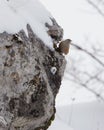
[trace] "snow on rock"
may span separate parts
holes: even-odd
[[[53,46],[52,41],[50,37],[47,33],[47,29],[45,25],[45,23],[49,23],[47,24],[52,25],[52,22],[50,18],[52,18],[51,14],[50,14],[38,0],[0,0],[0,33],[4,32],[5,31],[9,33],[16,33],[20,31],[22,29],[24,29],[26,34],[27,34],[26,24],[27,25],[29,23],[33,30],[36,34],[48,47],[52,48]]]

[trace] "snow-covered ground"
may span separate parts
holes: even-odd
[[[52,121],[52,124],[49,128],[48,130],[73,130],[68,124],[61,120],[57,117],[56,117],[54,121],[53,123]]]
[[[64,130],[71,130],[69,129],[76,130],[103,130],[104,128],[104,102],[100,100],[96,99],[95,95],[88,91],[84,88],[76,88],[75,84],[71,83],[70,82],[67,77],[67,76],[66,72],[65,75],[63,79],[62,85],[60,89],[58,96],[57,94],[56,105],[56,116],[55,120],[52,124],[50,128],[47,130],[59,130],[57,129]]]
[[[94,102],[79,103],[75,104],[73,103],[69,105],[66,105],[57,107],[56,118],[54,122],[53,121],[52,126],[47,130],[103,130],[104,128],[104,103],[97,101],[92,101]]]

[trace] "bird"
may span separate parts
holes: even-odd
[[[62,54],[63,54],[67,55],[69,52],[70,45],[72,40],[71,39],[67,39],[65,40],[60,42],[59,45],[59,47],[55,50],[57,51]]]

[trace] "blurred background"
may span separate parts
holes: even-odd
[[[60,119],[65,121],[65,123],[69,125],[75,130],[103,130],[104,128],[104,0],[40,0],[51,13],[58,23],[64,30],[64,39],[68,38],[72,39],[72,44],[70,49],[70,53],[66,56],[67,62],[67,64],[65,72],[60,90],[58,95],[57,96],[56,103],[57,109],[56,118],[60,118]]]
[[[65,97],[66,95],[66,100],[68,97],[68,102],[66,103],[69,103],[70,96],[73,100],[73,98],[78,101],[85,101],[89,99],[90,97],[90,101],[96,98],[96,96],[102,100],[103,100],[104,92],[103,94],[104,86],[104,14],[103,16],[104,1],[102,0],[51,0],[41,0],[41,1],[56,19],[60,26],[62,26],[64,30],[64,39],[68,38],[72,39],[72,41],[74,45],[71,45],[70,51],[69,55],[66,56],[67,61],[67,65],[62,85],[60,92],[57,98],[60,96],[61,100],[61,102],[59,101],[60,99],[57,99],[62,105],[62,95]],[[64,101],[63,103],[65,103],[65,99]],[[63,95],[62,93],[63,90]]]

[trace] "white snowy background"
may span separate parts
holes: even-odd
[[[66,55],[67,62],[67,66],[60,90],[56,100],[57,110],[56,114],[56,118],[52,125],[48,130],[59,130],[57,129],[64,130],[96,130],[103,130],[104,128],[104,102],[100,100],[92,93],[87,89],[83,87],[81,87],[77,84],[72,82],[70,79],[70,73],[73,63],[75,67],[76,68],[80,68],[81,71],[85,70],[90,73],[97,73],[97,69],[103,71],[104,69],[100,68],[100,67],[96,61],[95,61],[85,54],[73,49],[71,46],[70,53],[67,57]],[[85,48],[91,52],[92,50],[91,46],[95,46],[98,49],[102,49],[104,53],[104,49],[104,18],[86,1],[88,0],[41,0],[41,1],[52,14],[58,22],[64,29],[64,39],[69,38],[73,39],[73,43],[77,44],[84,48]],[[101,94],[99,91],[102,91],[102,95],[104,94],[104,88],[103,90],[104,84],[101,85],[98,81],[94,81],[88,86],[90,86],[100,94]],[[86,77],[82,76],[81,75],[82,81],[86,79]],[[102,80],[103,82],[104,80],[104,74]],[[76,59],[74,60],[72,64],[72,59]],[[104,59],[101,61],[104,62]]]
[[[64,31],[64,39],[68,38],[72,39],[73,43],[74,43],[92,52],[95,51],[91,48],[95,46],[95,50],[100,50],[99,55],[102,62],[104,62],[104,36],[103,38],[104,31],[103,26],[104,28],[104,18],[90,5],[84,0],[41,0],[41,1],[51,13],[48,13],[46,9],[42,6],[38,0],[0,0],[0,32],[6,31],[10,33],[15,33],[22,29],[24,29],[27,35],[26,24],[29,23],[32,27],[34,32],[52,49],[52,42],[50,37],[46,34],[47,29],[44,24],[46,22],[52,24],[49,18],[51,14],[55,17],[56,21],[63,27]],[[57,109],[55,121],[53,122],[51,126],[48,130],[104,130],[104,101],[101,100],[101,98],[97,98],[90,90],[94,90],[94,92],[98,94],[103,98],[104,96],[104,67],[102,67],[94,60],[88,55],[77,50],[71,46],[69,55],[66,56],[67,64],[65,72],[60,90],[56,100],[56,107]],[[84,82],[89,79],[90,74],[92,79],[88,84],[89,90],[83,87]],[[75,81],[80,81],[82,84],[79,84]],[[75,74],[73,79],[72,74]],[[98,53],[94,53],[96,56]]]

